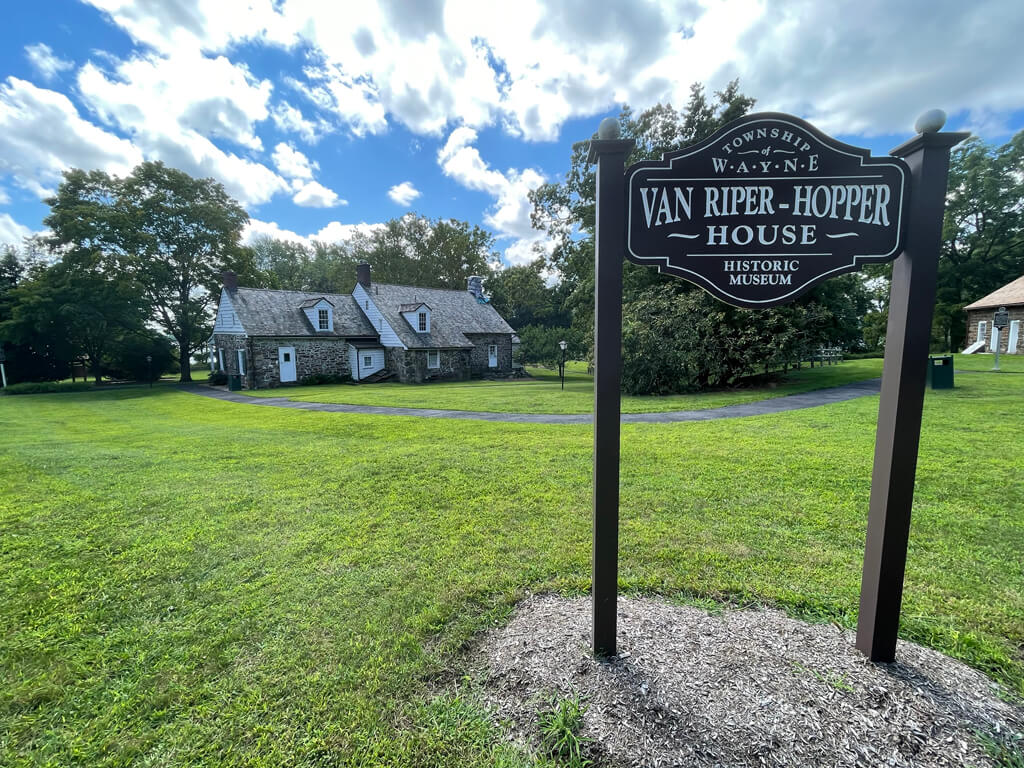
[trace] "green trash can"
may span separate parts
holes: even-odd
[[[235,374],[229,375],[229,391],[240,391],[242,388],[242,379],[241,375]]]
[[[927,380],[932,390],[943,389],[950,389],[954,388],[954,367],[952,354],[942,356],[930,356],[928,362],[928,367]]]

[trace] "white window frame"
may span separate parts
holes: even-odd
[[[427,355],[427,369],[440,369],[440,352],[437,350],[428,350]],[[432,365],[431,363],[432,355],[435,362],[436,363]]]
[[[373,360],[372,355],[363,355],[363,368],[369,368],[373,367]]]
[[[490,344],[487,351],[488,353],[488,367],[498,368],[498,344]],[[492,357],[494,361],[493,366],[491,363]],[[491,354],[493,349],[493,355]]]
[[[330,313],[328,309],[324,308],[318,308],[318,330],[324,331],[325,330],[330,330]]]
[[[417,318],[417,325],[418,332],[428,332],[429,328],[427,316],[427,312],[419,312]]]
[[[236,350],[236,357],[239,369],[239,375],[246,376],[245,361],[245,350],[240,348]]]

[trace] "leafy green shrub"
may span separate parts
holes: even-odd
[[[228,382],[228,374],[223,371],[211,372],[206,382],[211,385],[226,385]]]
[[[87,382],[24,382],[10,385],[5,389],[1,390],[4,394],[13,395],[65,392],[79,392],[93,389],[95,384]]]
[[[346,375],[329,374],[323,373],[315,373],[301,379],[300,383],[303,385],[317,385],[338,384],[347,383],[352,381],[351,377]]]
[[[638,298],[623,305],[623,348],[622,389],[630,395],[669,394],[733,386],[746,376],[770,372],[805,359],[820,347],[847,346],[850,333],[846,307],[840,299],[819,300],[818,294],[813,294],[794,304],[755,311],[735,308],[718,301],[703,291],[667,284],[650,287]]]

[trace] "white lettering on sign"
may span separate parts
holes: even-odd
[[[729,273],[729,285],[792,285],[793,273],[799,270],[800,262],[794,259],[757,259],[747,260],[741,259],[733,260],[729,259],[723,262],[724,272]]]
[[[793,215],[846,220],[889,227],[887,207],[890,201],[890,190],[886,185],[876,184],[834,184],[830,185],[794,185]]]
[[[705,217],[718,216],[753,215],[764,214],[773,215],[775,211],[772,205],[773,191],[771,187],[765,186],[722,186],[705,188]]]
[[[816,225],[772,224],[753,227],[746,225],[731,227],[727,225],[708,225],[707,245],[725,245],[732,244],[744,246],[755,242],[759,245],[768,246],[779,242],[784,245],[811,245],[816,243]]]
[[[691,218],[691,208],[693,187],[687,187],[685,193],[681,187],[673,187],[674,196],[669,194],[669,186],[659,188],[641,187],[640,192],[643,204],[646,221],[648,228],[652,226],[659,226],[680,221],[684,214],[687,219]]]
[[[727,154],[731,154],[749,142],[758,139],[777,139],[784,143],[792,144],[800,151],[806,151],[811,149],[811,145],[802,138],[787,130],[776,128],[758,128],[743,132],[721,146],[721,150]]]

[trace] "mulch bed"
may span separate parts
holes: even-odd
[[[535,750],[539,744],[537,712],[551,706],[552,698],[580,697],[586,706],[581,735],[588,739],[587,756],[598,766],[998,766],[981,740],[986,738],[1018,750],[1024,747],[1024,708],[1000,699],[1000,687],[980,673],[936,651],[900,641],[895,664],[872,664],[853,647],[853,633],[828,624],[806,624],[774,610],[734,610],[714,615],[693,607],[673,605],[650,599],[619,599],[619,656],[609,661],[595,661],[589,650],[590,600],[543,595],[525,600],[507,625],[487,633],[470,654],[485,704],[508,726],[512,738]]]

